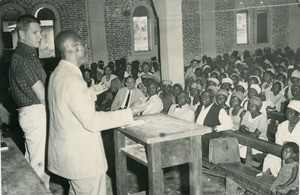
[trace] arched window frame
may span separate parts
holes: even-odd
[[[46,8],[52,11],[54,14],[56,21],[54,23],[54,27],[53,25],[54,29],[53,28],[54,32],[54,38],[60,31],[60,19],[58,11],[51,5],[45,4],[41,4],[37,6],[32,10],[32,16],[33,14],[36,18],[38,13],[41,9],[42,9]],[[57,57],[58,56],[58,52],[56,50],[55,52],[55,56],[53,57]]]
[[[253,49],[253,50],[259,47],[272,47],[272,28],[273,14],[272,16],[273,11],[271,7],[270,6],[271,4],[269,0],[238,0],[240,1],[236,1],[235,6],[236,11],[234,13],[234,32],[233,30],[234,36],[234,50],[238,50]],[[237,44],[237,32],[236,34],[237,25],[236,14],[247,10],[248,14],[248,43],[246,44]],[[257,43],[257,14],[261,11],[266,11],[267,13],[267,42],[265,43]],[[265,5],[269,7],[267,7],[263,6]]]
[[[138,55],[148,56],[148,54],[151,58],[154,54],[155,55],[154,49],[155,45],[154,36],[154,22],[155,18],[152,7],[148,4],[142,2],[137,4],[136,4],[133,6],[132,6],[130,18],[131,35],[132,53],[133,56],[140,56]],[[148,38],[149,50],[147,51],[135,51],[134,46],[134,34],[133,15],[136,8],[140,6],[142,6],[146,8],[148,12],[148,21],[149,19],[148,26]]]

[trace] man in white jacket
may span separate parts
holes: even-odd
[[[48,96],[50,117],[48,155],[48,170],[67,179],[70,184],[70,189],[69,194],[86,194],[93,195],[106,194],[106,185],[105,176],[106,178],[107,165],[100,131],[117,127],[131,123],[133,120],[133,115],[141,112],[143,107],[141,103],[133,104],[131,108],[113,112],[95,112],[94,103],[96,99],[96,95],[106,90],[106,88],[103,82],[88,89],[80,71],[79,66],[87,62],[85,42],[74,32],[66,30],[59,33],[55,39],[56,46],[62,54],[63,58],[55,69],[50,78]]]

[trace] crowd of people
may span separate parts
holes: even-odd
[[[20,17],[17,23],[19,42],[12,59],[9,76],[12,95],[19,108],[19,123],[25,134],[26,152],[25,156],[46,185],[49,186],[49,175],[45,170],[45,145],[48,138],[48,170],[54,173],[69,179],[71,188],[74,192],[94,190],[96,194],[105,188],[105,172],[107,168],[102,143],[101,135],[95,136],[95,132],[131,123],[134,115],[142,115],[162,113],[187,121],[211,127],[212,132],[232,130],[263,140],[268,140],[267,131],[271,112],[279,112],[286,113],[287,120],[279,124],[276,136],[276,143],[284,146],[285,153],[292,153],[287,157],[283,156],[284,165],[291,163],[286,174],[281,171],[282,159],[268,154],[263,165],[263,171],[289,180],[277,179],[277,186],[272,186],[272,190],[283,193],[292,190],[296,190],[298,181],[298,149],[292,144],[284,145],[288,142],[300,145],[300,48],[295,52],[290,48],[274,50],[270,48],[258,49],[253,52],[246,50],[242,53],[234,50],[231,54],[217,55],[214,59],[204,55],[201,59],[195,58],[186,66],[184,75],[185,83],[174,83],[170,80],[161,80],[160,65],[156,57],[152,57],[149,61],[141,63],[137,60],[129,62],[124,58],[105,64],[103,60],[86,67],[86,50],[84,41],[73,31],[63,31],[56,36],[56,46],[62,55],[62,59],[51,75],[48,88],[46,84],[46,75],[37,57],[36,50],[39,46],[42,39],[40,22],[32,16],[25,15]],[[240,146],[241,157],[245,158],[246,150],[245,146]],[[49,138],[46,134],[46,125],[49,119]],[[48,119],[46,115],[46,107],[50,108]],[[254,154],[261,152],[252,150]],[[94,153],[101,153],[100,157]]]
[[[267,132],[269,123],[272,118],[270,113],[275,112],[284,113],[287,120],[279,124],[276,135],[275,143],[282,145],[289,141],[300,145],[300,124],[299,120],[300,112],[300,48],[295,52],[288,47],[283,50],[274,50],[270,48],[258,49],[252,53],[247,50],[242,53],[234,51],[230,54],[219,55],[214,58],[204,56],[200,59],[193,59],[185,69],[185,85],[167,80],[160,80],[159,73],[160,67],[155,57],[147,62],[143,62],[140,66],[139,61],[128,62],[123,58],[114,62],[110,62],[105,67],[103,61],[99,61],[97,68],[95,62],[91,66],[90,75],[86,81],[91,79],[93,83],[105,82],[110,88],[96,107],[105,111],[123,109],[137,101],[142,100],[147,103],[147,109],[140,114],[164,113],[171,116],[211,127],[213,131],[233,130],[263,140],[268,140]],[[280,158],[268,154],[263,165],[263,171],[277,177],[282,163]],[[239,145],[241,158],[246,158],[246,146]],[[96,73],[102,74],[102,79],[95,78]],[[253,149],[253,155],[261,152]]]

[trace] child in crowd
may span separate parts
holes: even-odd
[[[273,195],[290,194],[298,194],[299,190],[299,176],[298,170],[299,172],[298,164],[299,164],[298,160],[299,156],[299,147],[296,143],[292,142],[288,142],[283,145],[282,152],[282,167],[276,179],[272,185],[270,189],[271,189]]]

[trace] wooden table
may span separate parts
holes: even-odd
[[[1,142],[5,141],[9,149],[5,151],[1,151],[1,173],[2,195],[8,194],[9,195],[20,195],[39,194],[37,195],[51,194],[42,181],[25,158],[21,152],[15,144],[10,138],[1,138]]]
[[[190,194],[201,194],[202,186],[202,156],[201,135],[212,131],[209,127],[205,127],[192,123],[162,114],[154,114],[156,115],[140,116],[134,119],[147,121],[146,123],[138,126],[134,126],[116,129],[114,137],[115,141],[117,184],[117,191],[118,195],[123,195],[128,193],[127,188],[127,167],[126,156],[135,160],[143,164],[148,167],[149,187],[149,195],[160,195],[164,194],[163,172],[162,168],[178,165],[185,163],[189,163]],[[125,142],[126,137],[130,138],[137,142],[137,144],[130,145],[126,145]]]

